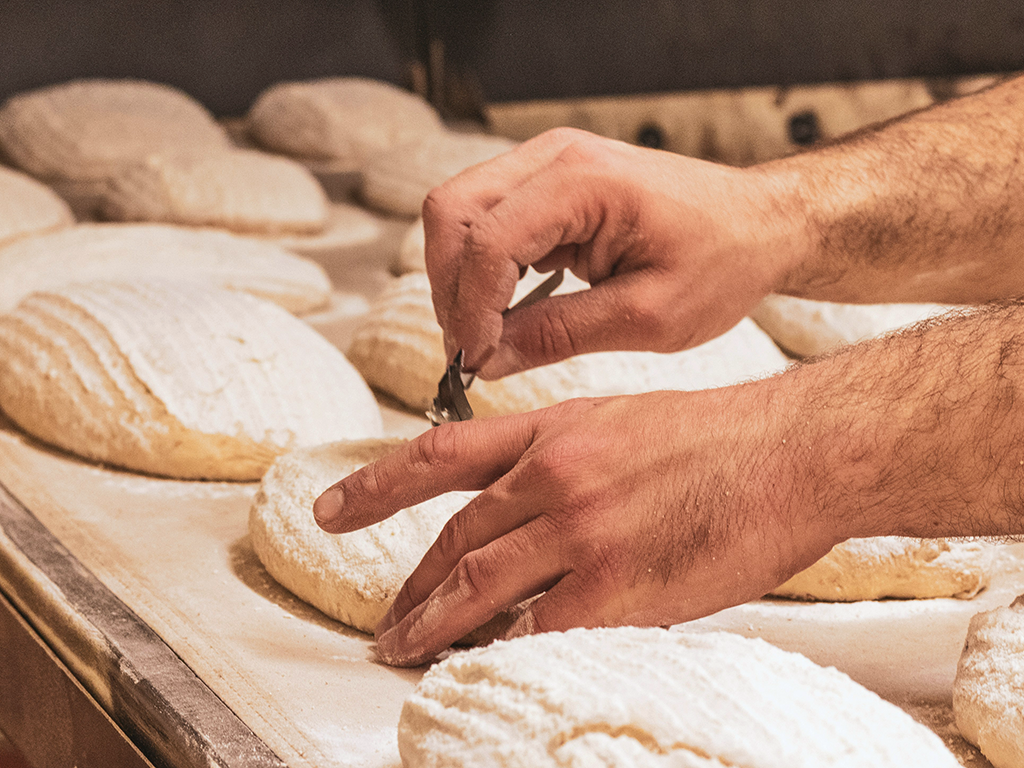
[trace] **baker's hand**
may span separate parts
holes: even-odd
[[[609,350],[678,351],[704,342],[730,329],[794,267],[807,243],[799,194],[788,187],[797,181],[756,168],[733,168],[602,138],[574,129],[554,129],[489,162],[471,168],[431,192],[423,205],[427,269],[449,359],[464,348],[466,368],[490,379],[586,352]],[[531,265],[542,272],[566,267],[591,285],[591,289],[542,301],[503,315],[523,268]]]
[[[452,518],[409,578],[377,630],[377,651],[387,663],[404,666],[421,664],[501,611],[543,592],[509,631],[508,636],[580,626],[669,625],[759,597],[851,535],[824,515],[811,514],[797,490],[803,485],[790,469],[790,455],[803,449],[795,440],[787,445],[765,416],[772,412],[753,385],[702,392],[661,392],[635,396],[576,400],[527,414],[442,425],[329,488],[313,507],[320,526],[331,533],[351,531],[379,521],[404,508],[451,490],[483,490]]]

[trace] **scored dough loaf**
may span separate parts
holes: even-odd
[[[957,669],[953,691],[953,707],[956,724],[962,735],[978,747],[995,768],[1024,768],[1024,626],[1024,596],[1017,598],[1011,605],[980,613],[972,618]]]
[[[907,599],[949,597],[971,599],[989,583],[994,558],[992,546],[981,542],[944,539],[922,539],[902,537],[878,537],[865,539],[851,539],[837,545],[822,559],[773,590],[772,595],[809,600],[836,602],[849,602],[887,598],[902,598]]]
[[[313,161],[330,161],[333,170],[359,170],[368,156],[443,129],[439,115],[433,107],[419,96],[382,81],[356,77],[340,77],[306,81],[281,83],[271,86],[256,99],[247,116],[248,132],[256,142],[265,148]]]
[[[576,397],[631,394],[662,389],[694,390],[731,384],[782,370],[788,363],[787,358],[753,322],[747,319],[725,334],[692,350],[670,354],[643,352],[609,352],[586,354],[493,381],[477,380],[466,393],[477,417],[529,411]],[[441,329],[436,322],[426,274],[410,273],[398,278],[384,291],[356,329],[347,355],[370,385],[388,393],[414,410],[426,411],[437,393],[437,383],[446,365]],[[544,278],[532,273],[520,282],[514,302]],[[587,285],[568,274],[561,290],[577,290]]]
[[[398,726],[399,749],[405,768],[500,766],[511,768],[602,766],[609,768],[723,768],[728,765],[749,768],[958,768],[959,763],[933,732],[836,669],[820,667],[798,654],[780,650],[763,641],[726,633],[697,633],[627,627],[611,629],[579,629],[528,636],[456,653],[429,669],[404,704]]]
[[[109,220],[162,222],[192,226],[222,227],[233,231],[266,234],[316,234],[323,230],[327,220],[327,198],[320,184],[305,167],[290,159],[252,150],[234,150],[199,153],[189,151],[152,154],[124,165],[111,172],[100,208],[101,215]]]
[[[376,208],[402,216],[415,217],[421,213],[423,201],[432,189],[469,167],[488,160],[517,146],[517,142],[498,136],[479,133],[460,133],[448,131],[428,134],[419,139],[373,155],[366,162],[362,170],[363,176],[361,194],[363,201]]]
[[[72,225],[75,220],[70,208],[53,190],[29,176],[11,169],[0,167],[0,246],[25,236],[49,231]],[[4,278],[0,272],[0,283]]]
[[[284,587],[333,618],[371,634],[404,583],[450,517],[476,494],[455,491],[403,510],[375,525],[343,535],[331,535],[318,528],[312,514],[313,501],[328,487],[358,469],[395,450],[404,441],[391,439],[339,442],[295,451],[278,458],[264,477],[250,512],[249,526],[253,547],[267,571]]]
[[[381,436],[383,419],[372,393],[341,353],[314,330],[276,305],[241,293],[167,281],[129,284],[89,282],[29,296],[13,311],[0,317],[0,408],[31,435],[82,457],[148,473],[187,479],[258,480],[276,456],[291,449],[338,439]]]
[[[330,297],[331,283],[323,268],[313,261],[293,254],[274,244],[210,230],[200,231],[155,224],[82,224],[48,234],[25,238],[0,249],[0,312],[10,311],[26,296],[34,291],[51,290],[73,282],[168,279],[246,292],[269,300],[294,313],[308,312],[326,305]]]
[[[139,80],[115,80],[92,79],[72,81],[16,95],[0,106],[0,150],[19,167],[40,178],[68,179],[83,182],[101,180],[121,162],[141,158],[154,151],[187,147],[228,148],[228,137],[204,107],[182,91],[167,85]]]
[[[817,301],[775,294],[771,294],[763,299],[750,315],[782,348],[797,356],[808,357],[828,352],[840,346],[881,336],[950,311],[955,307],[935,304],[884,304],[862,305]]]

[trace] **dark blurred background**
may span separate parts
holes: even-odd
[[[0,99],[16,92],[77,77],[140,77],[178,85],[223,117],[242,114],[261,90],[274,82],[328,75],[363,75],[412,86],[456,114],[471,114],[479,103],[775,84],[781,85],[918,76],[941,77],[1024,70],[1024,3],[1007,0],[599,0],[587,3],[534,0],[394,0],[181,0],[173,2],[126,0],[0,0]]]

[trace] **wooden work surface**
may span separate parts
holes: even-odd
[[[261,566],[250,545],[246,520],[256,484],[175,481],[142,476],[94,465],[46,447],[0,419],[0,482],[9,494],[0,493],[0,587],[84,685],[134,740],[148,742],[158,753],[157,765],[398,766],[396,727],[402,703],[423,672],[390,668],[377,663],[371,638],[331,620],[277,585]],[[950,706],[950,685],[967,624],[973,613],[1009,603],[1024,587],[1019,547],[1006,547],[992,586],[973,600],[892,601],[849,605],[821,605],[761,600],[692,624],[696,629],[724,629],[759,637],[841,670],[901,706],[941,735],[966,767],[985,768],[990,765],[955,733]],[[378,259],[325,262],[336,285],[343,285],[330,310],[309,321],[342,349],[366,302],[388,278]],[[429,427],[425,419],[384,404],[385,426],[390,435],[412,436]],[[391,251],[408,223],[390,224]],[[34,554],[25,548],[49,537],[50,543]],[[75,591],[92,580],[101,592]],[[157,702],[156,715],[144,710]]]

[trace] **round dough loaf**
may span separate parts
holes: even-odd
[[[424,199],[431,190],[470,166],[486,161],[517,146],[517,142],[498,136],[476,133],[443,132],[439,131],[370,157],[363,167],[362,199],[371,206],[401,216],[415,217],[420,215]]]
[[[437,111],[419,96],[382,81],[356,77],[342,77],[298,82],[279,83],[264,91],[253,104],[247,117],[248,132],[262,147],[306,159],[331,161],[334,170],[359,170],[369,155],[390,149],[443,128]]]
[[[953,707],[956,724],[963,736],[977,746],[995,768],[1024,768],[1024,627],[1024,596],[1020,596],[1009,606],[978,614],[971,620],[963,651],[959,661],[953,691]]]
[[[202,153],[186,152],[154,153],[122,166],[111,172],[100,209],[103,218],[118,221],[162,222],[182,225],[220,227],[234,231],[267,234],[316,234],[323,230],[327,220],[328,201],[322,188],[309,170],[293,160],[253,150],[234,150]]]
[[[381,436],[383,419],[372,393],[341,353],[310,327],[277,306],[245,294],[172,282],[128,284],[86,283],[28,296],[13,312],[0,316],[0,407],[30,435],[86,458],[152,474],[189,479],[258,480],[276,456],[294,448],[340,439]]]
[[[862,305],[825,302],[773,294],[766,297],[751,313],[751,317],[783,348],[792,354],[802,357],[812,356],[824,353],[843,345],[878,337],[950,311],[955,307],[935,304],[886,304]]]
[[[42,179],[66,179],[84,182],[102,180],[122,162],[139,159],[154,151],[171,149],[228,148],[229,142],[226,134],[203,106],[179,89],[148,81],[89,79],[56,85],[13,96],[0,108],[0,148],[17,166]]]
[[[26,296],[36,291],[51,290],[74,282],[167,279],[246,292],[269,300],[294,313],[308,312],[327,305],[331,292],[331,283],[323,268],[314,262],[291,253],[276,245],[216,231],[197,231],[171,226],[138,224],[83,224],[52,233],[23,239],[0,249],[0,312],[9,312]]]
[[[403,440],[370,440],[334,443],[292,452],[277,459],[264,477],[250,512],[249,526],[253,547],[267,571],[282,585],[332,618],[371,634],[404,583],[452,515],[463,507],[475,494],[456,491],[408,508],[381,522],[358,531],[340,535],[327,534],[317,526],[312,514],[313,501],[327,488],[349,474],[396,449]]]
[[[523,637],[452,655],[429,670],[404,704],[397,732],[403,766],[495,766],[531,768],[570,766],[713,768],[738,765],[747,768],[958,768],[959,763],[933,732],[835,669],[817,666],[801,655],[780,650],[760,640],[726,633],[704,634],[627,627],[614,629],[581,629]]]
[[[988,584],[993,563],[993,547],[982,542],[941,539],[923,539],[899,537],[880,537],[864,539],[851,539],[836,546],[823,558],[772,591],[772,595],[802,599],[835,602],[849,602],[887,598],[903,598],[907,599],[949,597],[968,599],[973,597]]]
[[[466,393],[477,417],[529,411],[577,397],[629,394],[665,389],[692,390],[728,385],[783,370],[789,360],[751,320],[745,319],[726,334],[694,349],[672,354],[644,352],[610,352],[587,354],[492,381],[477,380]],[[356,329],[347,355],[371,386],[381,389],[417,411],[426,411],[436,395],[438,381],[446,366],[442,333],[436,321],[426,274],[411,273],[401,276],[384,291]],[[520,282],[514,301],[538,284],[544,276],[533,273]],[[568,275],[559,291],[586,288],[586,284]]]
[[[53,190],[29,176],[11,169],[0,167],[0,246],[27,235],[36,234],[73,225],[75,220],[70,208]]]
[[[400,245],[397,272],[400,275],[412,272],[426,272],[425,255],[425,231],[422,218],[411,225],[404,236]]]

